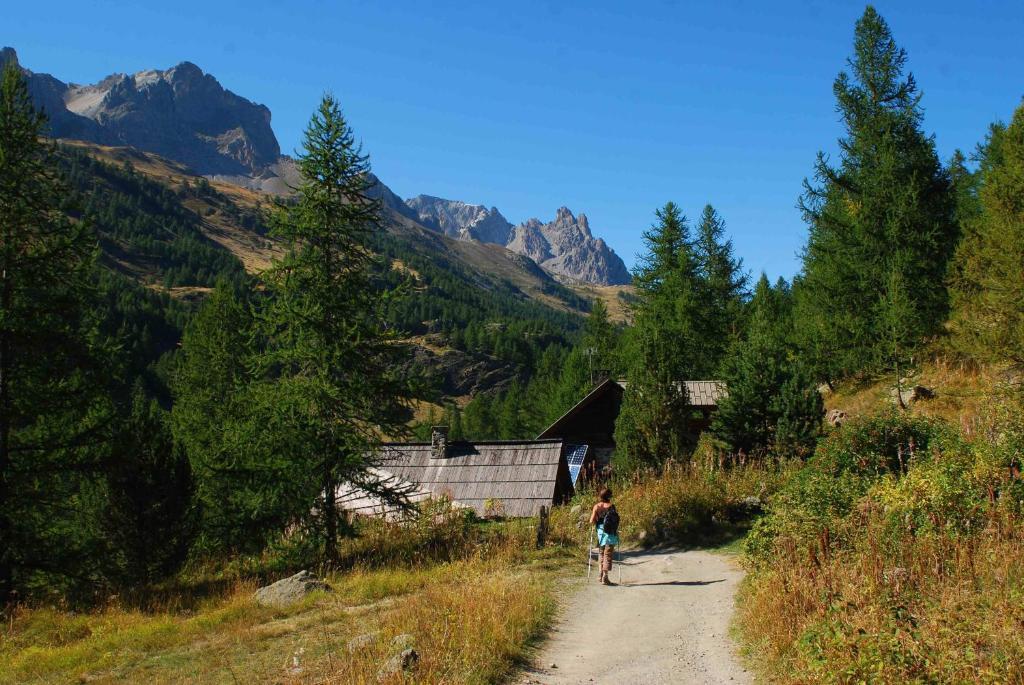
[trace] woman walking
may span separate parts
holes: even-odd
[[[600,549],[600,571],[599,582],[605,585],[612,585],[609,576],[612,565],[614,549],[619,543],[618,533],[619,516],[614,506],[611,502],[612,492],[609,488],[603,487],[598,494],[598,501],[593,507],[589,523],[596,525],[597,531],[598,545]]]

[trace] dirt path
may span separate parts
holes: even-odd
[[[740,664],[728,633],[736,589],[744,573],[730,556],[706,552],[669,550],[653,552],[626,552],[622,554],[621,585],[613,587],[598,586],[595,575],[568,603],[552,637],[535,660],[536,667],[522,675],[516,682],[549,685],[614,685],[751,683],[752,677]],[[619,581],[619,568],[612,571],[612,581]]]

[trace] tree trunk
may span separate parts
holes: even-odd
[[[13,572],[11,565],[11,528],[9,514],[3,507],[8,501],[8,495],[11,466],[10,450],[11,408],[10,388],[12,367],[11,334],[6,324],[0,330],[0,604],[6,603],[12,590]],[[9,261],[5,260],[0,276],[2,287],[0,291],[0,310],[9,321],[13,298],[13,283],[7,267]]]
[[[324,466],[324,476],[323,480],[324,490],[323,504],[324,510],[324,559],[330,565],[334,565],[338,559],[338,515],[336,501],[336,486],[329,462],[325,461]]]
[[[902,410],[906,410],[906,405],[902,397],[902,389],[900,367],[898,356],[895,361],[896,380],[897,400],[898,407]]]

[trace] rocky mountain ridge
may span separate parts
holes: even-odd
[[[110,146],[130,146],[181,162],[199,174],[215,178],[252,180],[242,185],[263,189],[273,179],[293,175],[287,157],[282,157],[280,147],[271,126],[271,112],[266,106],[254,103],[226,89],[212,76],[187,60],[167,70],[148,70],[130,74],[113,74],[95,84],[83,85],[64,82],[48,74],[35,73],[23,68],[32,97],[48,116],[53,137],[82,140]],[[0,63],[18,62],[17,54],[11,47],[0,50]]]
[[[575,215],[566,207],[559,208],[553,221],[545,223],[534,217],[514,227],[497,209],[424,195],[419,195],[404,202],[417,213],[422,223],[452,237],[502,245],[514,252],[528,256],[547,271],[579,281],[601,285],[617,285],[630,283],[630,274],[620,257],[601,238],[594,238],[586,214]]]
[[[187,60],[169,69],[113,74],[92,85],[66,83],[49,74],[35,73],[22,67],[33,99],[49,116],[51,136],[109,146],[128,146],[184,164],[197,174],[259,191],[285,195],[300,180],[293,159],[283,155],[272,128],[270,109],[227,90],[212,76]],[[566,207],[559,209],[553,222],[543,223],[534,218],[514,228],[496,208],[422,195],[405,202],[379,181],[376,193],[391,212],[459,240],[499,245],[533,260],[549,273],[592,285],[613,285],[629,283],[629,274],[621,259],[602,240],[593,238],[585,215],[574,216]],[[0,49],[0,65],[19,61],[13,47]]]

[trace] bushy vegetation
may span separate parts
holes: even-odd
[[[1024,485],[1020,473],[1022,412],[1013,402],[992,407],[992,420],[983,436],[969,441],[943,422],[892,413],[854,421],[826,439],[804,469],[770,500],[770,514],[756,524],[745,543],[752,570],[739,603],[740,624],[767,677],[776,682],[1014,682],[1023,676],[1024,642],[1020,635],[1020,584],[1024,576],[1024,539],[1021,532]]]

